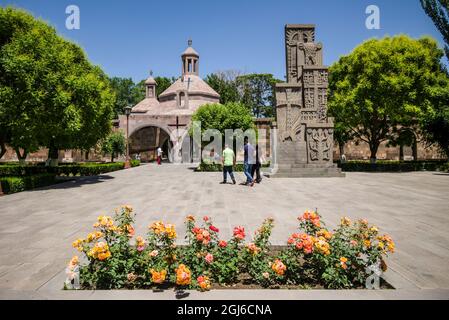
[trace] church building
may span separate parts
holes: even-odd
[[[192,48],[192,41],[188,40],[188,48],[181,54],[181,76],[168,88],[157,97],[156,92],[157,83],[151,75],[145,82],[146,90],[146,98],[132,108],[129,118],[130,155],[140,154],[143,161],[153,160],[159,146],[163,149],[165,157],[172,161],[172,148],[178,146],[179,150],[173,154],[180,154],[180,148],[191,147],[187,132],[190,125],[193,113],[201,106],[205,104],[219,102],[220,95],[199,77],[200,57],[196,50]],[[127,128],[127,118],[124,114],[119,119],[119,126],[125,133]]]

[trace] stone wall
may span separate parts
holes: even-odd
[[[353,140],[345,145],[345,153],[347,160],[370,160],[370,152],[369,147],[366,142],[361,142],[357,145]],[[428,147],[423,143],[418,143],[418,160],[443,159],[444,157],[438,152],[437,148],[433,147]],[[385,142],[379,146],[379,149],[377,155],[377,159],[382,160],[399,160],[399,147],[387,147]],[[404,147],[404,160],[413,160],[413,155],[411,147]],[[338,144],[334,145],[334,159],[340,159],[340,154]]]

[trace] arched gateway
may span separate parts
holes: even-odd
[[[156,92],[157,83],[151,75],[145,82],[146,90],[146,98],[133,107],[129,119],[130,155],[140,153],[143,161],[154,160],[157,148],[162,147],[170,162],[177,161],[187,162],[191,159],[176,158],[181,155],[181,148],[188,148],[192,145],[187,133],[191,122],[192,114],[202,105],[209,103],[218,103],[221,96],[199,77],[199,54],[191,47],[192,43],[189,39],[188,47],[181,56],[182,62],[182,76],[157,97]],[[122,114],[119,118],[119,127],[126,133],[127,117]]]

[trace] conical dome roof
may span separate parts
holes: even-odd
[[[199,55],[190,45],[182,54],[182,56],[194,56],[199,57]]]
[[[145,82],[145,85],[157,85],[156,81],[155,80],[151,75]]]

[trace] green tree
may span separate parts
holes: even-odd
[[[272,74],[249,74],[247,75],[240,76],[236,79],[241,98],[241,102],[247,106],[252,112],[254,116],[258,118],[263,117],[273,117],[275,113],[275,96],[274,91],[276,83],[281,82],[281,80],[275,79]]]
[[[111,90],[107,76],[97,67],[90,64],[81,48],[59,37],[54,29],[41,20],[37,20],[24,11],[11,8],[0,8],[0,18],[2,46],[0,52],[0,123],[8,133],[9,139],[7,143],[13,147],[22,161],[27,153],[42,147],[49,147],[49,159],[53,159],[53,164],[57,163],[58,150],[76,148],[85,150],[93,146],[111,130],[111,115],[115,96]]]
[[[104,155],[110,155],[111,157],[111,162],[114,162],[114,159],[119,156],[124,154],[126,151],[126,139],[124,133],[121,131],[114,131],[116,132],[112,132],[102,141],[101,145],[101,149]]]
[[[404,146],[408,146],[412,147],[412,151],[414,160],[417,160],[418,155],[417,154],[418,135],[417,131],[420,130],[416,127],[401,127],[397,128],[394,128],[393,131],[395,133],[389,141],[387,146],[391,146],[395,147],[399,146],[399,160],[402,161],[404,160]]]
[[[429,145],[436,145],[443,154],[449,159],[449,102],[448,91],[438,90],[434,90],[435,97],[433,105],[434,107],[434,113],[424,119],[423,120],[421,125],[423,130],[423,135]]]
[[[420,0],[421,4],[427,15],[431,18],[435,25],[442,35],[445,42],[445,51],[447,59],[449,59],[449,0]]]
[[[205,79],[206,83],[217,92],[220,96],[220,103],[225,104],[231,102],[238,102],[241,100],[239,91],[236,79],[241,72],[229,70],[227,71],[219,72],[208,75]]]
[[[176,80],[174,77],[170,78],[166,77],[161,77],[159,76],[154,78],[157,84],[156,91],[157,98],[163,91],[164,91],[173,84]]]
[[[345,147],[346,143],[353,139],[353,134],[352,132],[349,128],[345,127],[343,123],[339,122],[337,122],[336,124],[335,122],[334,133],[334,139],[337,144],[338,144],[339,148],[340,155],[340,159],[342,159],[342,156],[345,155]]]
[[[139,85],[136,85],[131,78],[127,78],[113,77],[110,81],[112,89],[115,93],[116,97],[116,101],[114,105],[114,118],[118,118],[118,115],[124,114],[124,110],[126,106],[131,105],[133,106],[144,99],[145,91],[142,92]]]
[[[374,39],[367,41],[359,46],[350,54],[342,58],[330,68],[330,82],[329,111],[339,125],[352,131],[354,138],[366,142],[369,146],[371,153],[371,161],[376,162],[378,148],[381,142],[392,139],[398,127],[408,127],[414,123],[427,117],[434,112],[433,102],[446,91],[449,92],[447,77],[440,60],[443,55],[435,40],[426,37],[417,40],[402,35],[378,40]]]
[[[202,106],[193,114],[192,119],[193,122],[201,122],[201,132],[203,133],[209,129],[214,129],[219,131],[223,136],[222,143],[225,144],[224,138],[225,130],[230,129],[235,130],[240,129],[243,131],[250,129],[256,129],[252,116],[247,107],[240,103],[231,102],[224,105],[216,103],[214,104],[207,104]],[[190,133],[192,134],[192,128]]]
[[[157,84],[156,89],[156,96],[159,97],[159,95],[169,87],[176,80],[175,78],[161,77],[160,78],[159,76],[154,78]],[[139,98],[137,102],[136,103],[144,99],[145,97],[146,92],[145,81],[147,80],[141,80],[136,86],[139,93]]]

